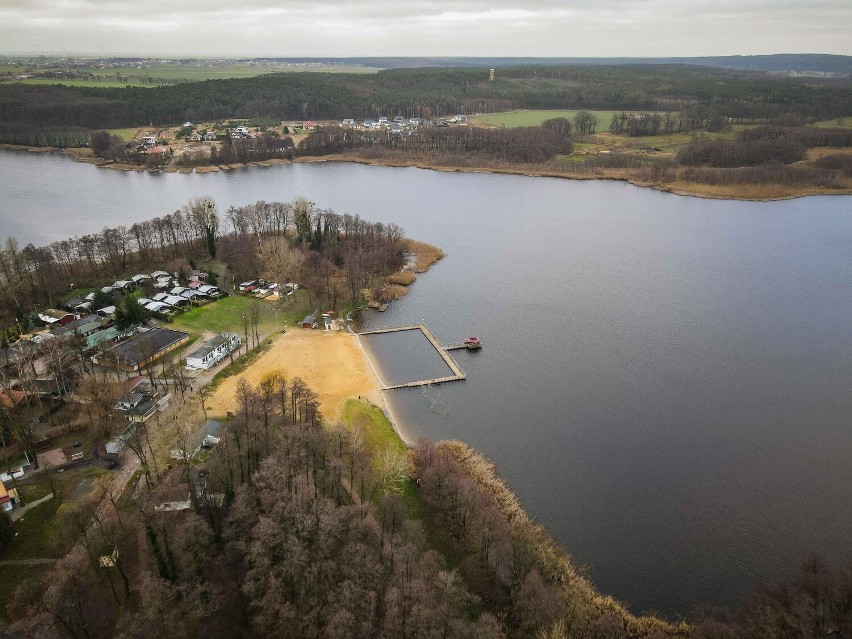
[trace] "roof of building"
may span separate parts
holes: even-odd
[[[158,354],[179,342],[189,337],[189,333],[161,328],[154,328],[138,334],[127,341],[112,348],[110,352],[129,365],[134,365],[149,358],[151,354]]]
[[[59,328],[54,331],[54,335],[58,337],[74,334],[75,332],[81,335],[86,335],[95,331],[101,328],[101,318],[96,315],[93,315],[72,321]]]
[[[117,338],[121,335],[121,331],[115,327],[112,327],[93,333],[86,338],[86,350],[92,349],[103,343]]]
[[[17,390],[8,390],[0,392],[0,405],[4,408],[11,409],[15,408],[26,401],[26,394]]]
[[[234,338],[238,338],[237,334],[230,332],[224,332],[206,341],[188,356],[187,359],[192,358],[202,359],[222,345]]]

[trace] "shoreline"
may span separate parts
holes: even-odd
[[[32,147],[2,143],[0,149],[34,153],[46,153],[59,152],[78,162],[112,170],[158,173],[199,174],[220,172],[252,167],[265,167],[301,163],[347,163],[396,168],[415,168],[450,173],[473,173],[551,178],[582,181],[593,180],[621,182],[637,187],[684,197],[695,197],[704,199],[755,202],[774,202],[816,196],[837,196],[852,195],[852,189],[786,188],[780,185],[747,185],[754,194],[748,195],[732,192],[745,190],[737,185],[721,187],[698,183],[677,182],[666,184],[649,182],[625,173],[613,173],[622,169],[610,169],[611,174],[601,173],[585,175],[555,171],[550,169],[499,167],[459,167],[439,165],[426,162],[363,158],[346,155],[309,156],[291,159],[271,159],[241,164],[219,165],[202,165],[191,167],[169,166],[151,169],[140,165],[123,164],[99,160],[82,153],[75,153],[73,149],[62,149],[55,147]]]
[[[414,445],[410,442],[408,437],[404,434],[399,422],[394,413],[382,387],[387,385],[382,381],[369,353],[364,346],[358,333],[350,332],[350,336],[354,338],[377,383],[376,393],[375,397],[380,398],[380,403],[374,402],[372,403],[382,410],[393,428],[394,431],[407,448],[413,449]]]

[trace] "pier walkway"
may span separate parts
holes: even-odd
[[[359,333],[359,335],[370,335],[419,330],[423,334],[436,350],[453,374],[449,376],[416,381],[384,387],[380,390],[391,390],[403,388],[410,388],[466,379],[466,374],[449,354],[449,350],[467,347],[463,344],[453,344],[447,347],[442,346],[433,333],[423,324],[416,324],[407,326],[378,329]]]

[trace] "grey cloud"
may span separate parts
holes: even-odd
[[[615,0],[603,3],[599,0],[413,0],[409,1],[315,0],[309,3],[254,0],[242,5],[224,0],[148,0],[144,3],[116,0],[101,1],[85,0],[0,0],[0,23],[6,26],[0,52],[33,50],[38,41],[42,50],[180,55],[390,55],[701,55],[739,53],[802,52],[852,53],[852,4],[846,0]]]

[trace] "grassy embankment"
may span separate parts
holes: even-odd
[[[384,449],[389,449],[399,454],[406,454],[408,450],[407,446],[401,438],[381,408],[366,401],[352,398],[346,401],[341,412],[341,421],[347,428],[360,430],[363,436],[365,448],[373,460],[378,459]],[[396,483],[393,489],[402,499],[412,517],[420,517],[422,508],[413,483],[408,477]]]

